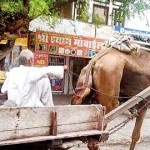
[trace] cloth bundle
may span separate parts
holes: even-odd
[[[115,48],[120,51],[127,53],[131,53],[135,51],[137,52],[140,48],[140,45],[136,44],[135,44],[133,39],[130,38],[132,37],[127,36],[117,37],[113,36],[108,39],[106,44],[110,46],[112,45],[113,48]]]

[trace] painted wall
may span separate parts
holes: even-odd
[[[89,37],[95,38],[93,37],[100,38],[107,38],[111,35],[109,34],[113,34],[113,28],[110,26],[100,26],[96,27],[95,25],[88,23],[81,22],[76,20],[76,21],[71,20],[67,19],[61,19],[57,21],[55,26],[53,27],[52,28],[48,22],[49,21],[46,21],[39,17],[39,18],[32,20],[29,25],[29,30],[35,32],[36,32],[37,29],[52,32],[62,33],[66,34],[77,35]]]

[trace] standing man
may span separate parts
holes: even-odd
[[[61,79],[64,75],[64,71],[68,70],[68,66],[51,66],[39,68],[35,67],[33,67],[34,61],[34,56],[31,50],[26,49],[21,52],[19,58],[19,62],[20,66],[15,68],[11,69],[3,85],[1,90],[3,94],[4,93],[7,92],[8,96],[8,101],[7,101],[3,104],[7,106],[12,106],[25,107],[48,106],[53,106],[54,104],[53,103],[51,87],[50,82],[47,76],[54,75]]]

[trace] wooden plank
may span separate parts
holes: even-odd
[[[52,116],[50,117],[52,117],[51,121],[52,119],[51,124],[51,134],[49,135],[55,135],[56,137],[57,133],[57,113],[56,112],[52,112]]]
[[[36,128],[33,128],[19,129],[4,131],[0,132],[0,138],[1,140],[5,140],[17,138],[22,138],[26,137],[39,136],[50,135],[50,127],[40,127]],[[60,134],[66,133],[70,133],[76,131],[82,131],[86,130],[97,129],[98,123],[99,122],[90,122],[88,123],[73,124],[67,125],[62,125],[58,126],[58,130]]]
[[[58,115],[57,117],[58,125],[62,125],[79,123],[86,122],[94,122],[98,120],[98,114],[99,112],[96,107],[97,107],[100,109],[102,107],[101,105],[93,106],[73,105],[67,106],[68,105],[64,106],[46,107],[33,108],[31,107],[21,108],[0,108],[0,131],[6,130],[21,129],[28,127],[28,128],[46,126],[50,126],[51,124],[51,113],[52,111],[56,111]]]
[[[22,138],[34,136],[44,136],[50,135],[51,129],[51,124],[52,118],[51,113],[53,112],[57,112],[57,130],[58,134],[68,133],[77,131],[84,131],[89,130],[98,129],[99,115],[100,110],[104,108],[100,105],[68,105],[64,106],[45,107],[33,108],[29,107],[21,108],[0,108],[0,140],[5,140],[17,138]]]
[[[77,137],[85,136],[100,135],[104,133],[109,133],[105,131],[92,130],[88,130],[90,131],[83,131],[68,133],[63,134],[59,134],[56,136],[42,136],[29,138],[17,139],[4,141],[0,141],[0,146],[6,145],[19,144],[28,143],[37,142],[46,141],[60,139],[72,138]]]
[[[104,122],[105,126],[107,124],[114,119],[130,108],[137,104],[144,99],[141,98],[148,98],[146,97],[150,96],[150,86],[148,87],[144,90],[135,96],[130,99],[126,102],[118,107],[107,114],[105,116]]]
[[[104,123],[103,125],[105,116],[106,111],[106,107],[103,107],[103,109],[100,109],[99,114],[98,128],[100,131],[103,131]]]
[[[50,127],[39,127],[37,128],[33,128],[19,129],[7,131],[0,132],[0,141],[2,140],[17,139],[30,137],[45,136],[49,136],[50,134]],[[90,122],[88,123],[82,123],[78,124],[64,125],[58,126],[59,135],[60,134],[71,133],[75,131],[78,132],[88,130],[86,131],[91,130],[97,130],[98,122]]]
[[[18,129],[14,130],[11,130],[0,132],[0,141],[5,140],[15,139],[24,138],[31,137],[42,136],[46,136],[50,135],[50,128],[48,127],[42,127],[44,128],[40,127],[42,128],[38,127],[40,128],[32,128],[17,130]]]

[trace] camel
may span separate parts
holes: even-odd
[[[120,93],[123,93],[128,96],[133,96],[137,94],[149,86],[150,86],[150,51],[140,50],[137,52],[125,53],[117,50],[116,48],[110,47],[109,50],[101,50],[98,55],[89,61],[89,64],[82,69],[77,83],[74,96],[73,96],[71,104],[75,105],[86,104],[91,104],[93,101],[93,99],[96,100],[96,103],[106,106],[106,113],[108,113],[112,110],[116,108],[119,104],[118,98]],[[139,114],[136,118],[136,123],[132,135],[132,141],[130,146],[130,150],[134,150],[136,144],[140,137],[140,132],[144,117],[146,113],[147,107],[145,107]],[[143,101],[138,104],[138,110],[147,102]],[[93,88],[96,92],[92,91]],[[88,148],[91,149],[93,148]]]

